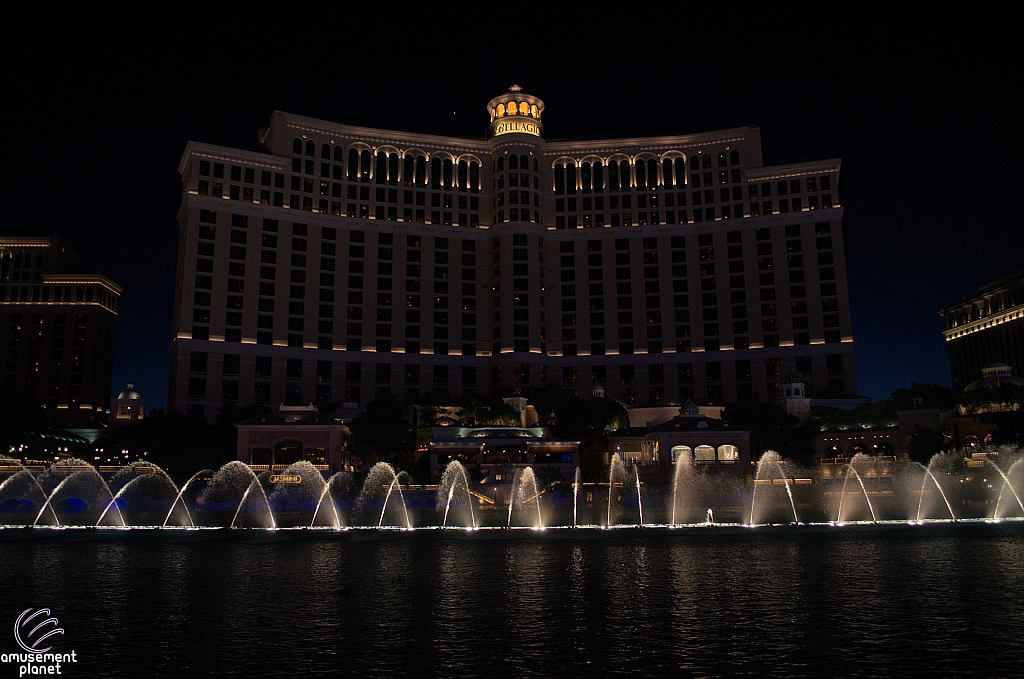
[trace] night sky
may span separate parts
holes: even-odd
[[[1010,100],[1020,89],[1021,50],[1014,16],[926,6],[918,12],[864,14],[823,3],[768,9],[759,4],[713,12],[659,11],[648,3],[625,3],[596,20],[526,4],[509,4],[492,16],[473,3],[460,8],[427,3],[410,12],[393,5],[378,14],[341,10],[296,15],[292,2],[261,10],[252,5],[185,12],[174,9],[112,14],[41,6],[7,18],[3,28],[5,149],[2,232],[11,235],[61,235],[78,251],[77,267],[104,273],[123,286],[113,380],[114,394],[132,379],[153,408],[166,404],[180,186],[177,168],[187,139],[255,151],[257,133],[275,109],[347,124],[446,135],[484,137],[488,120],[484,104],[516,82],[545,101],[545,138],[605,138],[694,133],[747,125],[760,126],[765,165],[842,157],[840,186],[859,391],[877,399],[913,382],[951,383],[938,310],[1023,267],[1021,227],[1021,107]]]

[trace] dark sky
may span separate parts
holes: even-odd
[[[630,2],[595,20],[527,4],[508,4],[492,15],[476,4],[451,7],[430,2],[411,12],[388,2],[380,13],[336,9],[298,14],[295,3],[277,3],[273,9],[212,4],[194,12],[178,8],[111,14],[81,8],[78,15],[41,4],[5,20],[3,29],[5,149],[2,233],[14,235],[61,235],[78,250],[77,266],[105,273],[124,287],[113,380],[116,391],[132,379],[152,407],[165,405],[180,188],[177,166],[188,139],[255,151],[257,133],[275,109],[356,125],[430,133],[483,137],[488,119],[483,106],[515,81],[545,101],[546,139],[687,134],[745,125],[760,125],[765,164],[842,157],[841,190],[859,392],[879,399],[912,382],[951,383],[938,310],[973,293],[978,286],[1023,268],[1021,228],[1021,107],[1010,100],[1020,89],[1021,44],[1013,15],[937,7],[864,13],[818,3],[772,9],[761,3],[701,12]]]

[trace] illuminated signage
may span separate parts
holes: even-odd
[[[302,481],[302,477],[299,475],[271,475],[269,479],[271,483],[278,484],[276,483],[299,485]]]
[[[494,125],[494,136],[511,133],[525,133],[540,136],[540,132],[537,123],[526,120],[502,120]]]

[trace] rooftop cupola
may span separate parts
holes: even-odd
[[[544,108],[544,103],[537,97],[524,93],[519,85],[513,85],[507,92],[491,100],[487,106],[490,117],[489,133],[491,137],[517,133],[531,135],[539,137],[542,129],[541,118]]]

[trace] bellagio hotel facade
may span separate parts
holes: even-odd
[[[188,142],[179,167],[183,182],[168,407],[212,419],[223,403],[301,404],[346,401],[365,404],[384,393],[412,401],[433,389],[501,395],[553,382],[587,397],[598,383],[609,397],[631,404],[686,398],[721,403],[778,399],[782,380],[795,373],[813,390],[856,391],[839,192],[839,159],[763,167],[759,128],[747,127],[689,135],[551,142],[541,137],[544,102],[515,87],[486,104],[490,122],[487,139],[447,137],[350,126],[279,112],[259,134],[259,152]]]

